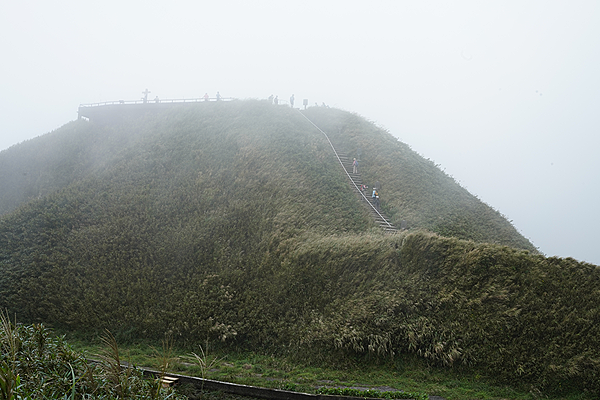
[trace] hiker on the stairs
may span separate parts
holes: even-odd
[[[366,196],[370,187],[362,183],[362,179],[358,172],[358,162],[355,157],[352,164],[353,166],[353,175],[350,175],[348,165],[347,163],[349,159],[346,154],[339,153],[329,139],[327,134],[302,113],[301,113],[308,121],[326,137],[329,142],[345,173],[349,178],[352,187],[358,189],[361,193],[360,198],[365,200],[364,204],[369,210],[374,219],[375,223],[387,233],[394,233],[398,231],[388,220],[386,216],[381,213],[380,206],[380,202],[378,190],[381,188],[381,184],[377,180],[373,185],[372,197],[371,200]],[[360,148],[357,152],[357,156],[361,158]],[[406,227],[406,224],[403,220],[403,226]]]
[[[379,194],[377,189],[374,186],[372,194],[372,202],[375,207],[379,210],[380,206]]]

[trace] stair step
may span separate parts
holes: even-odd
[[[359,187],[363,184],[360,172],[353,173],[353,161],[354,157],[350,158],[347,154],[336,150],[337,155],[343,167],[351,180],[351,185],[355,190],[354,186]],[[368,208],[375,222],[384,232],[391,233],[398,232],[397,228],[392,225],[382,213],[380,209],[376,211],[371,207]],[[368,188],[364,191],[359,191],[357,194],[361,200],[367,199],[370,205],[374,205],[374,199],[372,199],[372,188]]]

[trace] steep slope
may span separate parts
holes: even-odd
[[[90,146],[95,142],[90,136],[91,132],[89,124],[81,121],[74,121],[55,131],[32,140],[14,146],[0,153],[0,214],[4,214],[13,210],[21,204],[48,194],[67,185],[75,179],[80,178],[88,174],[90,165],[96,162],[90,152],[94,147],[98,150],[101,146]]]
[[[194,344],[209,338],[234,346],[292,353],[315,361],[329,354],[334,358],[360,355],[388,357],[411,352],[439,365],[468,364],[508,381],[535,382],[536,387],[570,385],[598,391],[598,293],[595,289],[600,276],[597,266],[531,254],[532,246],[494,210],[479,201],[431,164],[379,128],[347,112],[322,108],[309,109],[305,113],[350,153],[361,148],[361,176],[369,182],[380,181],[384,211],[397,221],[408,220],[411,231],[386,236],[360,204],[324,138],[298,111],[254,101],[187,105],[112,121],[76,121],[50,134],[1,152],[4,214],[0,217],[0,305],[26,322],[42,321],[91,334],[107,327],[121,338],[161,338],[166,332],[182,343]],[[469,239],[445,238],[424,232],[420,228]],[[473,241],[509,244],[524,250]]]
[[[360,158],[362,178],[365,182],[380,183],[383,211],[392,216],[392,222],[399,227],[403,220],[409,228],[424,228],[443,235],[484,242],[491,242],[536,251],[533,245],[519,233],[502,215],[473,196],[428,160],[424,159],[389,134],[354,114],[332,109],[313,107],[303,113],[324,129],[337,147]],[[78,121],[70,123],[52,133],[0,152],[0,186],[4,189],[0,194],[0,214],[9,212],[20,204],[53,192],[75,181],[113,165],[125,150],[145,141],[151,131],[161,129],[169,133],[173,128],[169,121],[158,129],[157,119],[168,119],[175,124],[193,124],[194,114],[181,114],[185,110],[224,110],[249,108],[249,102],[235,105],[181,105],[176,109],[169,109],[144,115],[138,111],[127,118],[127,114],[122,114],[116,123],[99,125]],[[287,123],[295,126],[299,136],[307,134],[315,140],[311,127],[290,112],[285,118],[291,118]],[[216,132],[225,129],[216,118],[204,131],[209,132],[214,128]],[[261,111],[264,118],[273,118],[273,107]],[[251,138],[246,134],[246,140],[257,140],[256,146],[261,146],[262,133]],[[225,163],[224,167],[239,175],[235,164]],[[286,156],[279,151],[268,153],[270,158]],[[314,184],[317,190],[326,186],[317,180]],[[250,159],[259,152],[243,155]],[[224,147],[228,139],[221,137]],[[266,152],[268,148],[254,147]],[[292,111],[279,108],[279,112]],[[311,157],[307,153],[304,162]]]
[[[246,273],[247,283],[271,274],[288,250],[308,236],[379,232],[366,209],[359,205],[325,138],[296,111],[283,107],[273,107],[265,102],[249,101],[225,103],[190,104],[145,114],[121,114],[115,119],[73,122],[54,132],[3,152],[5,194],[3,210],[21,206],[0,219],[0,292],[4,304],[16,308],[24,319],[52,321],[78,327],[99,327],[115,321],[145,332],[166,330],[161,314],[179,304],[174,300],[203,287],[210,274],[224,274],[223,288]],[[407,219],[412,226],[439,229],[434,211],[457,212],[474,203],[479,211],[489,209],[386,133],[348,113],[325,109],[311,109],[306,113],[332,132],[338,142],[363,145],[365,155],[361,173],[384,182],[383,205],[392,217]],[[470,227],[486,222],[489,228],[475,238],[471,230],[454,229],[467,238],[494,241],[499,223],[475,212],[462,214]],[[189,305],[206,319],[216,313],[205,304],[218,304],[201,296],[225,296],[226,289],[214,291],[211,285]],[[395,167],[435,178],[416,184],[405,176],[396,177],[390,171]],[[371,147],[393,154],[368,163]],[[509,244],[524,239],[513,230],[498,240]],[[21,170],[25,179],[11,186],[9,178]],[[463,195],[445,198],[444,190]],[[184,314],[174,320],[184,325]],[[158,306],[161,298],[168,298],[164,306]],[[392,156],[403,153],[400,162]],[[407,203],[408,194],[417,199]],[[92,314],[86,310],[103,310]]]
[[[30,202],[1,219],[0,228],[2,242],[0,264],[5,273],[0,279],[4,305],[16,306],[25,319],[62,321],[83,326],[92,326],[118,320],[129,323],[122,313],[122,306],[140,301],[146,305],[155,301],[156,296],[172,296],[174,291],[191,290],[180,282],[200,286],[205,274],[247,268],[257,264],[281,242],[309,230],[328,234],[368,230],[372,223],[365,211],[357,207],[344,179],[334,168],[335,164],[320,136],[308,134],[297,126],[299,115],[283,108],[275,110],[259,102],[189,107],[112,126],[79,123],[55,134],[67,142],[78,139],[78,129],[88,136],[90,149],[99,140],[103,160],[112,158],[111,163],[85,164],[87,175],[75,169],[61,189],[52,194]],[[87,315],[84,309],[103,310],[101,315]],[[68,152],[57,164],[65,164],[72,154]]]
[[[505,217],[472,195],[430,161],[420,156],[406,145],[373,124],[358,116],[344,111],[314,107],[306,110],[305,115],[326,132],[337,147],[344,148],[350,157],[358,157],[360,161],[362,180],[372,186],[378,181],[383,210],[392,218],[393,224],[400,227],[400,221],[405,220],[409,228],[423,228],[442,235],[481,242],[497,243],[536,252],[535,247],[515,229]]]

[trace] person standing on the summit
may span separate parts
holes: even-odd
[[[278,100],[279,102],[278,97],[279,96],[275,96],[274,100],[274,104],[277,105],[278,105]]]
[[[294,99],[294,94],[292,94],[290,98],[290,105],[292,109],[294,107],[294,103],[295,97]]]

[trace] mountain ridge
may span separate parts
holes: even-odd
[[[258,101],[236,101],[176,107],[166,112],[125,117],[111,123],[76,120],[53,133],[0,153],[0,184],[11,189],[2,192],[0,228],[0,305],[26,322],[42,322],[91,335],[108,328],[121,340],[159,339],[169,335],[183,345],[192,346],[208,338],[226,347],[285,353],[312,362],[328,361],[413,354],[441,367],[473,366],[507,382],[519,382],[541,388],[558,385],[599,391],[597,376],[600,327],[594,323],[600,300],[596,286],[600,279],[598,266],[542,256],[501,214],[477,199],[438,168],[389,134],[355,114],[317,106],[303,112],[351,156],[360,150],[361,176],[370,186],[379,181],[382,208],[394,224],[406,219],[409,230],[387,236],[360,203],[324,137],[295,110]]]
[[[304,115],[321,123],[337,146],[354,148],[347,154],[362,152],[361,171],[365,180],[373,183],[378,182],[384,186],[381,194],[384,212],[390,213],[394,223],[399,226],[400,220],[406,220],[409,227],[416,228],[422,227],[440,234],[484,242],[493,242],[527,249],[536,252],[535,247],[509,224],[502,215],[476,198],[437,168],[433,163],[420,157],[407,146],[372,124],[355,115],[338,110],[313,107],[305,111]],[[115,157],[137,141],[143,129],[133,126],[126,135],[115,132],[114,126],[132,124],[121,110],[116,121],[105,116],[106,120],[113,123],[102,126],[105,136],[88,137],[94,123],[75,121],[58,130],[40,138],[4,151],[0,161],[12,158],[12,165],[1,165],[0,186],[7,188],[0,197],[0,213],[8,212],[26,199],[42,195],[64,186],[72,180],[80,179],[102,167],[118,161]],[[137,111],[131,121],[143,121],[147,115],[157,123],[159,119],[203,108],[226,109],[231,103],[212,103],[208,104],[181,104],[179,109],[174,107],[141,114]],[[26,148],[35,146],[35,142],[48,142],[40,151],[27,152]],[[69,137],[64,131],[79,129],[83,132]],[[446,200],[451,195],[458,199],[457,206]],[[247,136],[238,138],[246,141],[245,150],[251,149],[247,145],[251,140]],[[274,110],[262,104],[261,113]],[[222,126],[209,127],[205,130],[223,130]],[[372,143],[372,136],[380,136],[379,143]],[[210,159],[210,154],[208,163],[219,163],[224,160]],[[223,151],[220,158],[229,156],[230,152]],[[67,145],[61,142],[61,133],[64,140],[71,141]],[[21,175],[27,178],[23,180],[14,180]],[[236,124],[233,117],[227,124]],[[308,133],[311,128],[307,126],[302,128]],[[484,218],[476,218],[481,213],[486,214]],[[295,118],[292,111],[287,117]],[[332,122],[337,123],[337,127],[330,126]],[[408,157],[410,162],[400,162]],[[295,122],[302,127],[302,120]],[[57,158],[57,154],[63,154],[63,158]],[[177,123],[181,124],[185,121],[180,119]],[[52,143],[51,137],[58,138]],[[491,234],[495,229],[499,234]],[[254,106],[254,112],[260,109]]]

